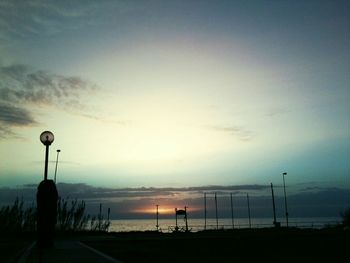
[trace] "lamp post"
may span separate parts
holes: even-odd
[[[217,194],[216,192],[214,196],[215,200],[215,205],[216,219],[216,228],[218,231],[219,226],[218,228],[219,225],[218,224],[218,214],[217,199]]]
[[[58,148],[57,153],[56,163],[55,170],[54,181],[56,184],[56,178],[57,170],[58,160],[59,154],[61,150],[59,149]]]
[[[273,213],[273,225],[276,227],[278,227],[279,224],[276,220],[276,214],[275,203],[274,192],[273,188],[273,184],[272,183],[270,184],[271,188],[272,197]]]
[[[206,226],[207,224],[206,225],[207,221],[207,213],[206,198],[206,193],[204,193],[204,230],[206,230]]]
[[[231,217],[232,225],[232,229],[234,229],[234,218],[233,203],[233,197],[231,192],[230,194],[231,208]]]
[[[251,220],[250,205],[249,199],[249,195],[247,192],[247,200],[248,214],[249,224],[249,228],[251,228]]]
[[[56,186],[53,180],[48,180],[47,177],[48,169],[49,147],[54,140],[54,136],[52,132],[48,131],[43,131],[40,136],[40,141],[44,144],[46,148],[45,159],[45,163],[44,180],[39,183],[37,194],[37,223],[38,241],[37,243],[40,248],[52,247],[53,243],[54,231],[57,218],[57,206],[58,194]]]
[[[54,136],[52,132],[48,131],[43,131],[40,136],[40,141],[46,146],[45,163],[44,179],[46,182],[47,178],[48,163],[49,151],[49,147],[52,143],[54,140]]]
[[[287,200],[286,192],[285,181],[285,175],[287,175],[287,172],[284,172],[283,175],[283,181],[284,191],[285,207],[286,223],[287,228],[288,226],[288,215]]]
[[[156,208],[156,228],[158,232],[159,230],[159,206],[157,203]]]

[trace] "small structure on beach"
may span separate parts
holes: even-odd
[[[178,226],[178,216],[181,215],[179,216],[183,215],[184,217],[185,224],[185,228],[184,231],[186,232],[190,231],[188,230],[187,213],[187,208],[185,205],[184,209],[179,209],[175,208],[175,217],[176,221],[175,232],[177,232],[181,229]]]

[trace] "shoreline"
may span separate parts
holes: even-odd
[[[112,232],[147,231],[152,231],[157,230],[157,224],[156,219],[149,218],[145,219],[110,219],[111,224],[108,231]],[[342,220],[341,217],[297,217],[295,218],[290,218],[289,224],[291,227],[320,229],[327,226],[340,224]],[[193,232],[202,231],[206,229],[209,230],[217,230],[216,219],[214,218],[207,218],[206,223],[204,218],[188,218],[188,226]],[[243,217],[234,219],[234,225],[232,225],[232,218],[218,218],[218,229],[220,230],[240,229],[249,228],[249,223],[248,218]],[[260,218],[251,218],[251,224],[252,228],[269,228],[274,227],[272,218],[268,217],[264,217]],[[158,225],[162,232],[172,232],[175,228],[175,218],[162,218],[158,220]],[[278,218],[278,220],[281,224],[281,227],[285,226],[285,222],[283,218]],[[179,219],[179,227],[185,227],[185,224]]]

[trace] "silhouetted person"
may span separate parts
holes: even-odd
[[[44,180],[38,185],[37,198],[37,222],[38,242],[38,246],[42,248],[48,247],[52,247],[53,243],[54,231],[57,218],[57,207],[58,193],[55,184],[53,180]]]

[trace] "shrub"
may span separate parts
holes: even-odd
[[[90,217],[85,215],[85,203],[84,201],[78,202],[77,200],[73,200],[69,209],[67,205],[68,201],[60,198],[58,199],[57,210],[57,224],[56,226],[58,230],[63,231],[68,231],[66,230],[75,231],[80,231],[85,229],[88,223],[89,218]]]
[[[344,226],[350,226],[350,208],[348,208],[348,209],[341,213],[342,218],[342,222]]]
[[[14,232],[31,231],[35,231],[36,227],[36,215],[37,211],[33,203],[32,206],[26,209],[23,208],[24,203],[23,199],[19,200],[18,196],[15,200],[13,205],[11,207],[10,205],[2,207],[0,210],[0,232]]]
[[[102,204],[100,204],[100,210],[98,216],[92,216],[90,220],[90,216],[85,214],[86,205],[84,201],[72,200],[69,207],[68,205],[68,201],[59,197],[57,205],[57,220],[56,229],[59,231],[79,231],[88,230],[89,219],[90,221],[90,230],[93,231],[107,231],[110,225],[109,216],[110,209],[108,209],[108,218],[104,219],[102,212]],[[37,215],[37,209],[33,202],[31,206],[27,208],[24,208],[24,203],[23,199],[20,200],[17,196],[12,206],[8,205],[0,208],[0,232],[6,232],[10,233],[27,231],[32,232],[36,231]]]
[[[110,224],[109,216],[110,210],[108,207],[108,211],[107,220],[105,219],[104,218],[102,214],[102,204],[100,204],[99,213],[97,217],[95,216],[92,217],[90,223],[90,230],[93,231],[108,231]]]

